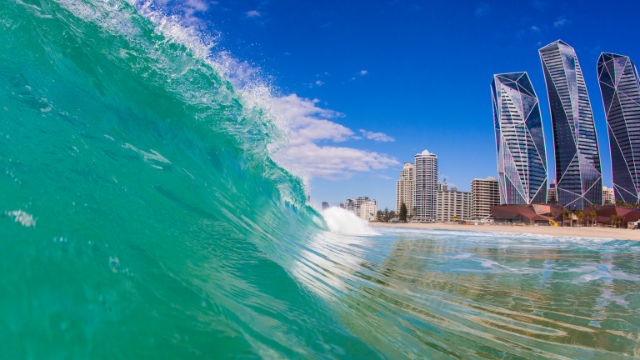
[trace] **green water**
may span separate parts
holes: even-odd
[[[178,43],[169,26],[158,27],[125,1],[37,0],[0,2],[0,236],[0,359],[27,359],[420,358],[522,358],[613,359],[640,356],[640,247],[634,242],[437,231],[383,230],[380,235],[352,236],[326,231],[322,216],[304,205],[303,184],[269,159],[269,148],[281,145],[284,134],[250,96],[237,91],[201,53],[201,47]]]

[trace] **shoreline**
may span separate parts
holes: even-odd
[[[523,233],[556,236],[581,237],[609,239],[615,239],[640,241],[640,230],[591,227],[580,227],[522,226],[488,225],[468,225],[437,223],[392,223],[370,222],[368,226],[375,227],[394,227],[418,229],[456,230],[469,231],[501,232],[512,233]]]

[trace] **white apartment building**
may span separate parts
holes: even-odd
[[[605,186],[603,186],[602,194],[603,196],[603,205],[615,205],[615,198],[614,189],[612,188],[608,188]]]
[[[485,179],[474,179],[471,183],[471,219],[481,220],[487,218],[491,215],[491,207],[500,205],[499,182],[493,177],[488,177]]]
[[[472,194],[468,192],[459,192],[455,186],[450,191],[447,188],[446,182],[439,186],[439,190],[437,194],[437,222],[445,222],[457,220],[469,220],[471,217]]]
[[[348,199],[345,201],[345,205],[346,209],[352,211],[359,217],[363,219],[368,221],[372,221],[376,219],[377,207],[377,201],[366,197],[357,197],[359,198]]]
[[[415,155],[415,174],[416,184],[414,201],[416,212],[414,219],[423,222],[431,222],[436,221],[438,173],[438,160],[437,155],[430,153],[427,149],[420,154]]]
[[[414,202],[415,190],[415,167],[412,163],[406,162],[403,169],[400,172],[400,178],[397,182],[396,187],[396,214],[399,214],[402,203],[406,204],[407,210],[407,215],[410,217],[415,215],[415,206]]]
[[[547,193],[547,204],[553,202],[558,202],[557,196],[556,181],[557,180],[553,180],[551,183]]]

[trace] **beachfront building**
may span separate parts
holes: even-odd
[[[546,202],[547,196],[547,168],[545,144],[541,114],[537,96],[526,72],[495,74],[491,86],[493,102],[494,123],[497,155],[500,204],[533,204]]]
[[[344,208],[348,211],[354,211],[354,199],[346,199],[344,204]]]
[[[372,221],[376,220],[376,214],[378,210],[377,204],[378,205],[376,200],[370,200],[363,202],[360,206],[359,217],[363,219],[368,221]]]
[[[396,214],[399,214],[402,203],[406,204],[408,217],[411,217],[415,215],[414,195],[415,189],[415,165],[409,162],[406,162],[403,169],[400,172],[400,178],[397,182],[396,187]]]
[[[326,202],[322,202],[322,210],[325,210],[329,208],[330,207],[328,203]]]
[[[581,210],[585,207],[600,204],[602,200],[602,184],[601,165],[597,139],[591,106],[583,74],[575,50],[563,41],[559,40],[544,47],[539,50],[546,82],[552,121],[555,150],[555,160],[557,184],[556,189],[558,202],[569,210]]]
[[[481,220],[489,218],[491,214],[491,207],[494,206],[500,205],[499,184],[497,180],[493,177],[488,177],[485,179],[474,179],[471,183],[471,219]]]
[[[446,182],[444,186],[440,188],[437,194],[437,222],[447,222],[457,220],[469,220],[471,217],[471,206],[472,194],[469,192],[459,192],[455,186],[450,190],[447,189]]]
[[[556,185],[556,180],[552,180],[547,191],[547,203],[550,203],[557,202]]]
[[[628,203],[640,204],[640,84],[637,69],[629,57],[610,53],[602,53],[598,61],[597,66],[599,81],[607,122],[611,153],[613,185],[613,190],[616,198]]]
[[[422,222],[432,222],[436,221],[437,198],[438,168],[438,160],[437,155],[430,153],[427,149],[420,154],[415,155],[415,176],[416,182],[414,202],[416,210],[414,220]]]
[[[363,219],[368,221],[375,220],[375,216],[377,212],[377,206],[378,204],[376,200],[370,199],[367,197],[359,197],[357,198],[347,199],[345,202],[345,208],[350,211],[352,211],[359,217]]]
[[[603,191],[602,189],[603,197],[603,205],[615,205],[615,198],[614,189],[612,188],[608,188],[605,186],[603,186]]]

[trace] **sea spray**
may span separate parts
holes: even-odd
[[[337,233],[349,235],[379,235],[371,228],[370,228],[367,221],[359,217],[353,212],[337,207],[331,207],[321,212],[322,215],[330,231]]]

